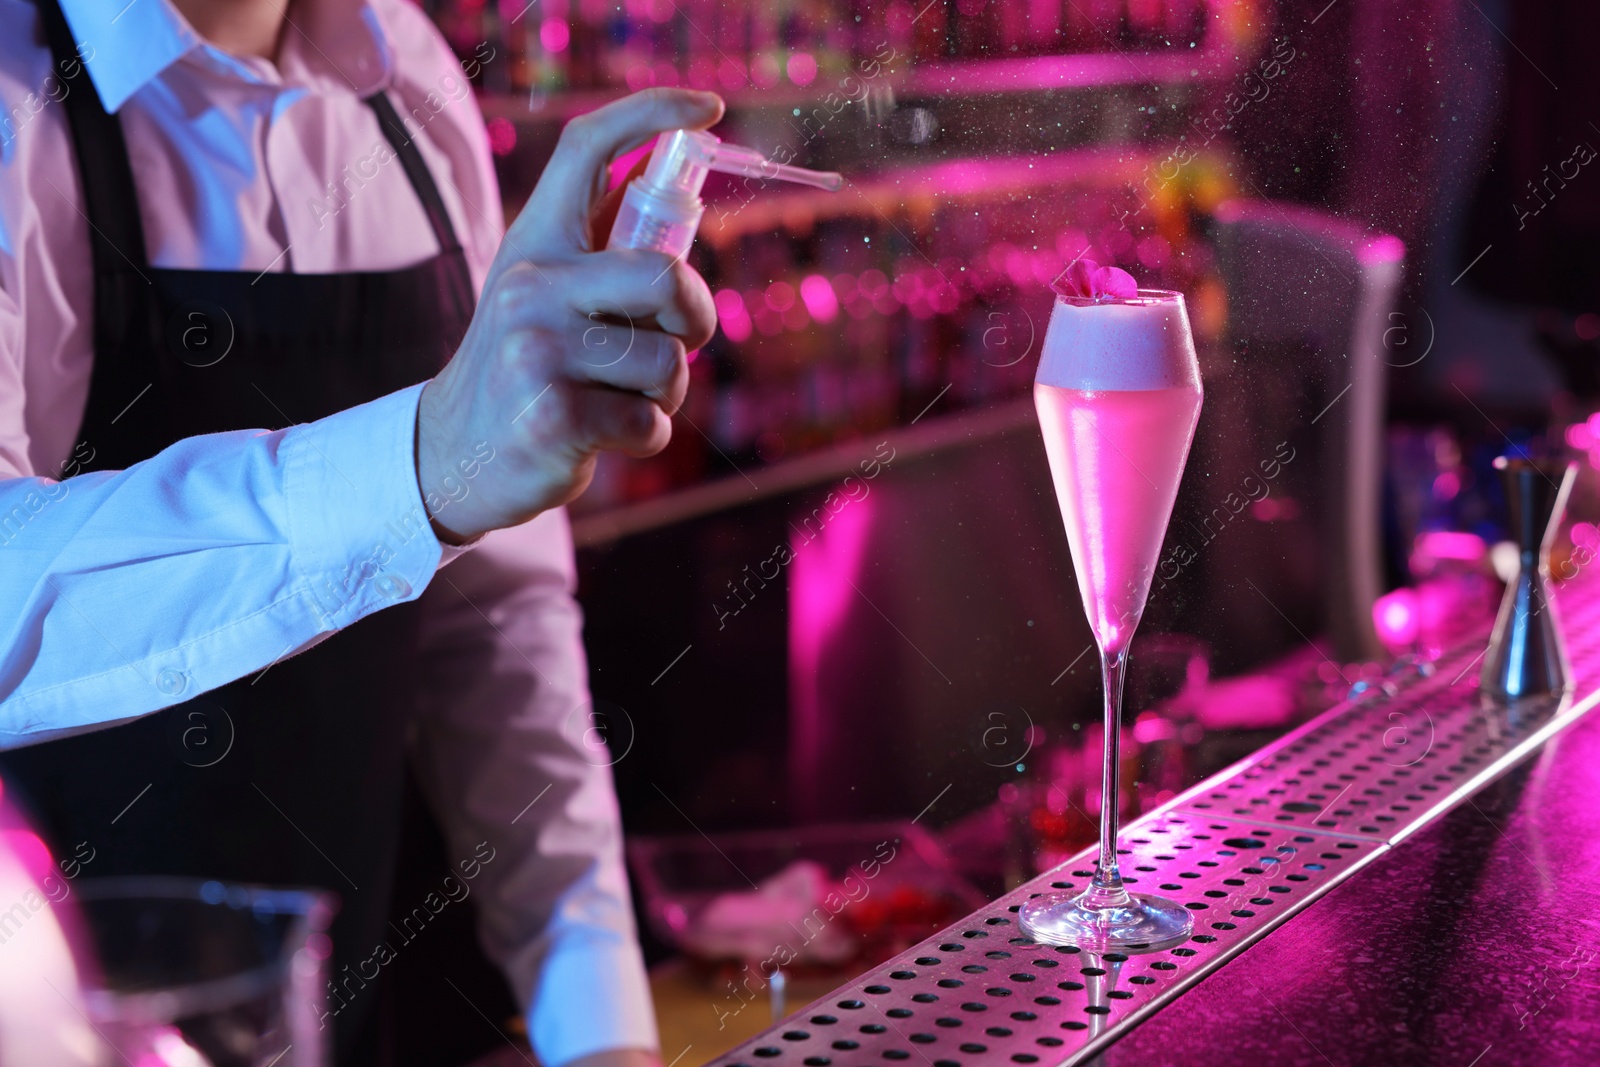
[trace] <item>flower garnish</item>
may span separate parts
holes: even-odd
[[[1114,299],[1130,299],[1137,296],[1138,289],[1136,281],[1129,273],[1114,266],[1101,267],[1092,260],[1080,259],[1073,263],[1054,280],[1052,287],[1056,292],[1064,296],[1091,299],[1097,302],[1108,302]]]

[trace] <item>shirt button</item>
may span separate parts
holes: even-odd
[[[185,689],[187,682],[186,676],[182,672],[172,668],[165,668],[159,672],[156,681],[156,686],[159,692],[167,696],[175,696],[179,694]]]
[[[401,600],[410,594],[411,586],[403,578],[389,573],[384,573],[377,580],[376,584],[379,591],[383,596],[393,600]]]

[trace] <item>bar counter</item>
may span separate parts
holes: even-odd
[[[1080,889],[1092,872],[1094,849],[1085,852],[807,1007],[714,1063],[844,1067],[910,1061],[943,1067],[999,1063],[1209,1066],[1257,1060],[1275,1064],[1590,1064],[1600,1035],[1600,777],[1600,721],[1584,715],[1600,700],[1600,583],[1586,574],[1557,593],[1576,684],[1572,696],[1505,709],[1481,701],[1475,681],[1487,634],[1426,663],[1412,662],[1311,722],[1125,827],[1118,841],[1127,882],[1185,903],[1195,914],[1194,938],[1177,950],[1099,956],[1021,938],[1014,916],[1021,902],[1041,892]]]
[[[1588,716],[1546,743],[1541,751],[1445,814],[1168,1006],[1092,1062],[1110,1067],[1194,1067],[1251,1062],[1287,1065],[1401,1064],[1500,1067],[1510,1064],[1593,1064],[1600,1041],[1600,717]]]

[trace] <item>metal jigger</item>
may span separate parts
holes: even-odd
[[[1520,565],[1518,576],[1508,584],[1496,621],[1480,678],[1482,692],[1503,702],[1567,692],[1571,685],[1570,669],[1554,604],[1548,597],[1548,554],[1576,475],[1576,463],[1554,460],[1546,461],[1501,457],[1493,462],[1503,481],[1509,508],[1511,529],[1519,547]]]

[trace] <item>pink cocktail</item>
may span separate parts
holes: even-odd
[[[1102,789],[1100,859],[1091,886],[1077,897],[1058,894],[1035,897],[1021,911],[1022,930],[1035,940],[1099,950],[1168,947],[1187,938],[1193,925],[1188,911],[1173,901],[1126,892],[1117,863],[1118,757],[1123,681],[1129,645],[1141,618],[1201,408],[1202,387],[1182,294],[1147,289],[1124,295],[1067,295],[1058,279],[1056,301],[1036,375],[1035,402],[1084,606],[1100,651],[1105,693],[1105,754]]]

